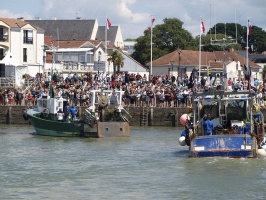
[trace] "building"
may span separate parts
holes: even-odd
[[[136,41],[124,41],[124,52],[130,55],[132,55],[134,52],[135,51],[134,46],[136,43]]]
[[[224,54],[224,51],[205,52],[201,51],[201,66],[199,67],[199,51],[183,50],[177,50],[159,58],[153,61],[152,64],[153,69],[152,70],[154,75],[165,74],[172,74],[176,76],[178,75],[182,77],[186,74],[189,76],[194,68],[197,72],[197,76],[201,76],[204,77],[208,76],[208,72],[214,76],[217,73],[223,72],[223,64],[225,61],[227,78],[244,78],[246,61],[246,58],[240,55],[232,49]],[[262,78],[261,67],[252,61],[248,61],[252,72],[252,77],[257,77],[260,81]],[[150,66],[150,63],[147,65]]]
[[[111,27],[107,30],[105,26],[99,26],[97,19],[86,19],[64,20],[60,20],[55,18],[51,20],[43,20],[39,18],[33,20],[25,20],[28,22],[42,28],[45,32],[45,36],[50,36],[59,41],[84,40],[95,40],[106,41],[106,35],[107,37],[107,43],[112,46],[115,46],[123,49],[124,45],[121,29],[120,26],[115,26],[111,25]]]
[[[24,74],[29,74],[34,75],[40,71],[42,67],[43,63],[43,57],[44,35],[44,30],[37,26],[25,21],[23,19],[18,19],[0,18],[0,78],[10,78],[16,85],[20,86],[22,83],[22,78]]]
[[[46,61],[45,65],[44,72],[48,72],[53,69],[61,73],[65,76],[70,73],[75,73],[82,74],[88,71],[94,73],[101,71],[105,71],[109,73],[113,73],[113,64],[108,62],[105,52],[105,46],[104,42],[97,40],[88,40],[54,41],[52,37],[45,36],[46,57]],[[124,59],[124,66],[120,71],[128,71],[131,73],[140,73],[142,74],[147,73],[147,69],[127,54],[122,51],[118,48],[113,46],[108,45],[107,53],[111,51],[119,51],[123,55]]]

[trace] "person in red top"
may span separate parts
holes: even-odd
[[[233,82],[231,78],[229,78],[228,83],[228,89],[231,90],[232,90],[232,88]]]

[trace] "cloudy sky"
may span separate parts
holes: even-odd
[[[113,25],[120,25],[124,39],[131,38],[136,38],[142,35],[144,30],[150,26],[151,14],[156,19],[154,25],[162,23],[164,18],[177,18],[184,22],[183,27],[195,36],[199,34],[200,28],[200,18],[201,16],[205,24],[206,30],[209,30],[210,24],[213,26],[215,22],[228,23],[234,23],[236,18],[237,23],[246,26],[248,17],[252,24],[260,27],[265,30],[266,26],[266,0],[9,0],[7,1],[1,0],[0,17],[13,18],[23,17],[26,19],[34,19],[39,16],[42,19],[51,19],[55,17],[58,19],[74,19],[77,17],[84,19],[97,19],[100,26],[105,24],[106,15]]]

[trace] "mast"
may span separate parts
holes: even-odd
[[[249,18],[247,18],[247,28],[246,43],[246,64],[247,74],[249,75],[248,78],[249,76],[248,85],[249,89],[251,88],[250,85],[251,83],[250,82],[251,78],[249,73],[250,73],[249,63],[248,54],[249,47],[248,43],[249,29]]]
[[[105,69],[106,71],[107,61],[107,35],[108,23],[107,19],[108,21],[107,15],[106,13],[106,20],[105,35]],[[108,69],[108,74],[109,72],[109,67]],[[113,73],[115,73],[114,71]]]
[[[199,83],[201,79],[201,38],[202,32],[204,35],[205,30],[204,21],[203,23],[202,19],[200,19],[200,36],[199,51]]]
[[[151,50],[151,57],[150,55],[151,59],[150,64],[151,62],[150,67],[150,77],[152,75],[152,71],[153,65],[152,67],[153,53],[152,47],[153,45],[152,41],[153,35],[153,23],[154,19],[152,14],[151,17],[151,33],[150,44],[151,48],[150,46]]]

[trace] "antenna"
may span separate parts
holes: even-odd
[[[57,37],[58,47],[59,49],[59,29],[57,27]]]
[[[215,40],[217,40],[216,35],[216,26],[217,22],[216,21],[216,6],[215,8]]]
[[[237,25],[236,12],[236,5],[235,7],[235,22],[236,36],[236,45],[237,43]]]
[[[210,38],[212,41],[212,35],[211,28],[212,30],[211,21],[211,3],[210,5]]]
[[[235,44],[237,43],[237,39],[236,37],[235,42],[232,43],[233,40],[231,36],[227,36],[226,33],[226,23],[224,23],[225,27],[225,33],[224,38],[217,40],[216,35],[216,23],[215,26],[215,40],[212,40],[211,38],[211,45],[221,46],[223,50],[223,76],[224,82],[223,80],[224,86],[224,88],[227,88],[227,80],[226,82],[227,78],[226,65],[226,52],[225,50],[226,46],[231,46],[229,45]],[[215,80],[214,81],[215,83]]]
[[[79,19],[78,15],[79,13],[78,9],[77,11],[76,9],[75,15],[75,19]]]

